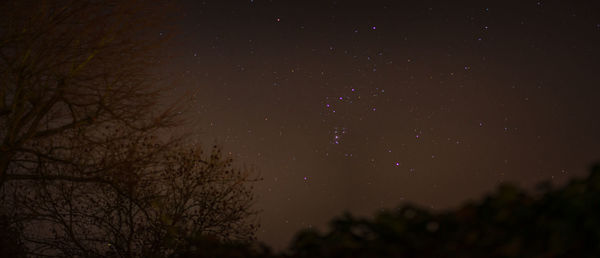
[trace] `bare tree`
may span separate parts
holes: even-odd
[[[248,170],[233,169],[231,160],[222,156],[216,147],[207,157],[196,147],[182,145],[178,139],[157,139],[158,135],[179,124],[175,108],[159,109],[159,98],[164,89],[156,87],[149,70],[158,60],[154,54],[161,39],[159,33],[146,23],[147,2],[112,0],[105,1],[85,0],[22,0],[0,5],[0,216],[11,219],[5,224],[16,229],[29,255],[92,256],[163,256],[176,249],[188,234],[208,234],[224,240],[248,240],[254,236],[256,225],[253,221],[251,182],[255,180]]]
[[[184,239],[192,235],[210,235],[226,241],[232,240],[247,241],[252,239],[257,226],[253,219],[255,214],[251,208],[253,196],[250,183],[257,180],[249,170],[234,169],[231,158],[222,157],[219,147],[205,155],[198,147],[167,146],[152,138],[140,137],[111,143],[96,159],[144,160],[144,162],[122,162],[123,166],[112,168],[104,182],[99,180],[80,182],[69,180],[32,180],[27,188],[36,190],[28,192],[20,190],[14,191],[10,198],[15,217],[27,219],[19,225],[23,228],[23,236],[31,254],[37,255],[84,256],[105,256],[110,254],[120,257],[164,257],[184,243]],[[68,174],[79,174],[78,168],[64,163],[48,163],[40,169]]]
[[[130,132],[148,131],[173,125],[173,111],[168,109],[160,113],[155,107],[160,89],[154,86],[148,68],[156,61],[155,52],[159,38],[146,35],[152,27],[142,20],[143,5],[134,1],[102,1],[82,0],[32,1],[24,0],[5,3],[0,8],[0,118],[0,188],[9,180],[31,179],[41,175],[30,173],[38,159],[44,159],[67,163],[75,162],[64,158],[70,150],[60,144],[67,139],[78,136],[80,145],[93,145],[111,140],[101,133],[106,126],[126,126]]]

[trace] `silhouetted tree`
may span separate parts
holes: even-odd
[[[600,194],[600,164],[592,168],[591,174],[586,179],[574,179],[561,188],[553,188],[549,183],[543,183],[541,188],[545,191],[539,196],[534,196],[510,184],[501,184],[496,192],[487,196],[480,202],[469,203],[457,209],[436,213],[410,205],[378,213],[373,220],[355,218],[348,214],[333,220],[330,231],[322,233],[313,230],[300,232],[293,241],[290,249],[292,257],[598,257],[600,253]]]
[[[40,179],[49,180],[58,175],[42,175],[36,172],[36,167],[40,160],[76,165],[97,165],[69,159],[69,153],[82,146],[86,146],[92,151],[95,146],[113,140],[104,132],[106,127],[122,126],[130,133],[148,132],[174,125],[174,109],[159,110],[156,105],[161,91],[155,85],[149,69],[157,60],[155,51],[160,39],[155,27],[149,26],[148,22],[159,17],[148,14],[151,3],[132,0],[121,1],[65,0],[48,1],[36,0],[5,1],[0,8],[0,189],[7,181]],[[99,174],[91,174],[83,178],[70,178],[66,175],[61,175],[61,180],[86,180]]]
[[[197,147],[182,144],[182,139],[165,137],[166,129],[179,125],[177,107],[160,108],[159,99],[164,90],[157,87],[150,70],[159,60],[156,51],[161,39],[158,28],[148,23],[159,21],[154,8],[159,1],[25,0],[4,2],[0,7],[0,211],[3,234],[15,237],[2,244],[2,252],[23,252],[30,256],[72,256],[163,257],[181,248],[190,236],[210,235],[221,241],[250,241],[257,227],[253,220],[251,183],[255,180],[249,170],[233,169],[232,160],[222,156],[218,147],[206,155]],[[3,248],[13,245],[14,249]]]
[[[219,148],[215,147],[210,153],[205,154],[197,147],[166,146],[151,138],[137,138],[138,141],[127,139],[113,146],[109,145],[103,154],[95,157],[99,159],[122,159],[124,165],[107,172],[106,182],[45,181],[32,181],[30,188],[33,192],[15,191],[11,198],[14,218],[28,218],[22,224],[24,238],[31,254],[49,254],[63,256],[102,256],[111,255],[121,257],[165,257],[187,243],[186,239],[192,236],[209,235],[220,241],[232,241],[247,242],[253,239],[257,226],[253,219],[255,213],[251,207],[253,196],[250,183],[256,180],[248,170],[235,169],[230,158],[223,157]],[[53,163],[44,168],[57,173],[78,174],[83,171],[71,171],[74,167],[58,163]],[[149,159],[147,153],[155,154]],[[157,148],[166,150],[158,152]],[[136,161],[145,158],[144,162]],[[135,161],[127,164],[127,160]]]
[[[18,228],[11,224],[9,219],[4,216],[0,216],[0,257],[26,257],[26,250],[20,236],[20,232]]]
[[[263,244],[255,242],[238,242],[240,241],[226,242],[220,241],[219,239],[209,235],[193,235],[185,238],[185,244],[182,245],[172,253],[169,257],[176,258],[180,257],[191,258],[210,258],[217,257],[240,258],[257,258],[278,257],[271,253],[270,248]]]

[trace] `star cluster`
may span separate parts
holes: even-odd
[[[181,16],[175,19],[177,28],[165,67],[165,77],[170,78],[175,96],[191,96],[193,101],[185,115],[194,124],[189,127],[203,144],[220,143],[239,163],[257,167],[264,180],[257,185],[257,208],[262,209],[260,239],[277,247],[285,246],[295,231],[308,227],[323,227],[330,218],[346,210],[366,216],[381,208],[391,208],[403,202],[413,202],[436,209],[454,206],[492,190],[499,182],[512,181],[531,188],[540,181],[551,180],[557,184],[586,172],[586,166],[600,157],[600,110],[597,103],[600,98],[598,71],[600,64],[600,8],[593,2],[527,1],[412,1],[274,1],[207,1],[181,1]]]

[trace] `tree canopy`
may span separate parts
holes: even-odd
[[[562,187],[553,188],[549,183],[541,184],[542,194],[532,194],[511,184],[501,184],[494,193],[488,195],[480,201],[468,203],[456,209],[439,212],[433,212],[417,206],[408,204],[395,209],[379,212],[373,219],[357,218],[348,213],[331,221],[329,232],[322,233],[314,230],[299,231],[291,246],[291,257],[597,257],[600,253],[600,209],[597,204],[600,203],[600,164],[592,168],[590,175],[584,179],[574,179]]]
[[[173,128],[182,125],[178,105],[159,102],[168,89],[157,87],[152,70],[159,61],[162,38],[153,23],[161,20],[159,14],[151,14],[166,2],[126,1],[61,0],[55,1],[28,0],[8,2],[0,6],[0,214],[4,237],[12,239],[2,242],[3,254],[37,256],[71,256],[164,257],[174,252],[192,235],[209,236],[222,241],[251,241],[257,226],[254,220],[252,182],[258,179],[248,170],[235,167],[231,158],[222,155],[219,147],[215,146],[207,152],[179,137],[168,137]]]

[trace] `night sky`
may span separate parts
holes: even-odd
[[[491,191],[501,182],[514,182],[531,190],[539,181],[550,180],[558,184],[570,178],[586,175],[588,165],[600,159],[600,3],[593,1],[357,1],[267,1],[182,0],[177,2],[178,12],[172,31],[159,31],[160,35],[172,36],[162,72],[172,90],[168,94],[173,99],[192,98],[184,114],[188,121],[186,128],[204,146],[219,144],[236,159],[238,165],[254,169],[265,179],[255,185],[261,226],[257,238],[277,248],[285,247],[298,230],[309,227],[323,229],[331,218],[345,211],[367,216],[383,208],[393,208],[408,201],[437,210],[454,207]]]

